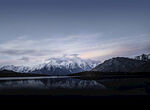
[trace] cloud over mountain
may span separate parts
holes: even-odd
[[[0,44],[0,57],[1,61],[0,64],[7,63],[11,63],[15,60],[15,62],[18,62],[17,65],[22,64],[29,64],[31,65],[35,63],[41,62],[45,59],[49,58],[50,57],[58,57],[63,56],[69,54],[67,55],[77,56],[81,58],[86,58],[103,59],[101,60],[106,59],[113,56],[120,56],[124,55],[129,56],[137,54],[142,52],[144,53],[149,51],[149,44],[150,38],[148,34],[144,35],[134,36],[135,39],[129,39],[133,37],[131,36],[123,38],[119,38],[103,39],[108,36],[105,34],[99,33],[95,33],[97,34],[85,35],[74,35],[68,36],[61,38],[61,37],[57,39],[53,37],[40,40],[38,39],[30,39],[28,36],[24,37],[18,37],[18,39],[11,40]],[[28,58],[28,60],[19,60],[17,59],[22,59],[24,57]],[[5,58],[10,61],[4,61]],[[100,38],[101,39],[103,40],[101,42]],[[3,63],[2,61],[3,58]]]

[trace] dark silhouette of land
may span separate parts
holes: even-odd
[[[50,76],[48,75],[43,74],[39,74],[25,73],[20,73],[12,71],[4,70],[2,71],[0,71],[0,77],[30,77],[35,76],[33,77],[38,76]]]

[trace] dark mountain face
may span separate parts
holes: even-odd
[[[66,69],[65,67],[59,68],[61,67],[53,67],[55,68],[51,67],[52,68],[48,69],[45,67],[38,70],[35,70],[30,73],[34,73],[44,74],[53,75],[65,75],[73,73],[77,73],[83,71],[82,68]]]
[[[139,67],[145,63],[146,63],[145,61],[132,59],[128,58],[120,57],[116,57],[118,58],[114,58],[107,60],[103,63],[97,66],[93,69],[91,70],[93,71],[108,72],[131,72],[135,69]]]
[[[149,61],[145,63],[139,67],[138,67],[133,71],[136,72],[150,72],[150,61]]]

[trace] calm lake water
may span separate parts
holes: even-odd
[[[32,92],[32,94],[36,93],[36,91],[40,92],[41,91],[46,91],[47,95],[48,94],[52,91],[57,90],[57,94],[61,93],[59,91],[60,89],[72,90],[78,90],[78,93],[80,93],[88,95],[132,95],[149,95],[150,93],[150,79],[148,78],[127,78],[115,79],[111,79],[91,80],[87,80],[79,79],[78,77],[58,76],[51,76],[49,77],[17,77],[11,78],[13,77],[7,78],[0,78],[0,94],[10,93],[14,93],[14,92],[19,90],[23,90],[23,93],[23,94],[27,92],[24,92],[30,90],[35,92]],[[20,92],[16,92],[16,94],[21,93],[22,91],[18,91]],[[73,94],[76,94],[76,92],[73,92]],[[85,92],[82,93],[82,90],[83,91]],[[43,92],[40,93],[43,94]]]
[[[0,78],[0,89],[18,89],[27,88],[44,89],[55,89],[59,88],[70,89],[92,89],[90,88],[95,89],[104,89],[105,87],[105,86],[98,82],[94,80],[83,80],[72,77],[64,76],[52,76],[48,77],[17,77],[11,78],[13,77],[8,78],[10,77],[4,78]]]

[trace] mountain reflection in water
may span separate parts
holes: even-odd
[[[101,84],[94,80],[83,80],[72,78],[48,78],[50,79],[45,78],[47,79],[32,79],[26,80],[28,79],[24,80],[23,79],[19,80],[10,80],[0,81],[0,89],[21,89],[26,88],[35,89],[33,88],[38,89],[93,89],[91,88],[96,89],[104,89],[105,87]]]
[[[0,84],[0,95],[3,94],[34,94],[40,94],[40,95],[44,94],[53,95],[69,95],[67,94],[76,95],[121,95],[150,95],[150,78],[132,78],[104,79],[93,80],[87,79],[89,80],[80,78],[82,77],[77,78],[79,77],[50,77],[46,78],[40,77],[38,78],[37,76],[34,80],[34,77],[27,79],[26,77],[25,79],[21,78],[16,78],[9,80],[8,79],[2,80],[2,78],[1,77]]]

